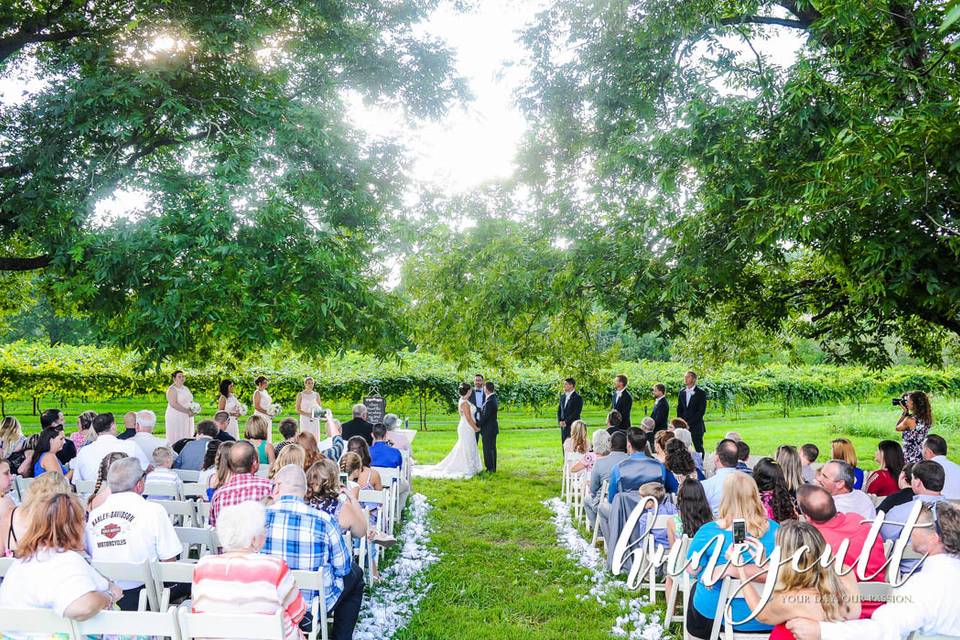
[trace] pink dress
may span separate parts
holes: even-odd
[[[175,409],[168,404],[165,414],[165,429],[167,441],[172,444],[184,438],[192,438],[195,432],[194,417],[183,413]],[[189,389],[185,386],[178,389],[174,387],[176,395],[177,401],[182,407],[187,407],[194,401],[193,396]]]

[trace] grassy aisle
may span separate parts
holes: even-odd
[[[556,541],[556,532],[542,501],[559,493],[559,442],[556,432],[540,430],[501,433],[498,443],[500,455],[497,473],[466,481],[415,480],[415,489],[427,495],[434,505],[432,543],[443,555],[428,576],[433,586],[410,625],[395,637],[403,639],[557,639],[575,637],[579,639],[610,638],[609,631],[620,612],[617,607],[601,607],[596,601],[582,602],[575,597],[588,591],[585,572],[568,559]],[[415,444],[419,462],[436,463],[452,447],[455,433],[418,433]]]

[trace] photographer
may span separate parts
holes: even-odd
[[[903,413],[897,423],[896,430],[902,433],[904,459],[906,463],[915,463],[923,460],[923,444],[932,426],[932,417],[931,408],[928,396],[923,391],[911,391],[906,393],[900,398],[894,398],[893,403],[902,407]]]

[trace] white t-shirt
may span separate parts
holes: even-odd
[[[79,598],[92,591],[105,592],[109,586],[108,581],[102,576],[76,551],[55,551],[46,549],[38,552],[33,558],[15,560],[0,585],[0,607],[15,608],[35,608],[52,609],[62,617],[66,608]],[[7,637],[25,637],[10,634],[4,629]]]
[[[121,440],[112,435],[104,433],[98,436],[95,441],[80,448],[76,457],[71,463],[71,467],[75,470],[74,481],[91,480],[96,480],[100,465],[104,457],[110,453],[121,452],[138,459],[144,472],[148,467],[148,460],[141,449],[131,440]]]
[[[181,554],[182,546],[163,506],[148,501],[133,491],[111,495],[102,505],[90,513],[86,530],[88,548],[94,561],[139,563],[145,561],[167,560]],[[142,583],[131,581],[118,581],[119,585],[125,590],[140,586]]]
[[[166,441],[155,436],[151,433],[147,432],[138,432],[130,439],[141,449],[148,460],[151,459],[154,450],[159,447],[166,445]]]

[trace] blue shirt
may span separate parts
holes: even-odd
[[[371,466],[377,467],[396,468],[401,468],[403,459],[401,452],[397,449],[384,442],[374,442],[370,448]]]
[[[735,473],[740,473],[736,468],[719,467],[713,476],[703,481],[702,486],[715,517],[718,515],[719,507],[723,493],[723,484],[728,474]]]
[[[336,522],[330,515],[307,505],[302,498],[291,496],[282,496],[266,509],[266,538],[262,553],[283,558],[291,569],[313,571],[324,568],[324,597],[328,611],[333,609],[343,589],[343,578],[349,574],[351,569],[351,554]],[[318,593],[312,590],[302,590],[303,597],[309,604]]]
[[[33,472],[33,477],[36,478],[46,473],[46,469],[42,468],[41,460],[38,459],[34,466]],[[62,464],[60,464],[62,474],[65,476],[68,470],[66,466]]]
[[[691,559],[694,553],[706,549],[698,564],[692,565],[703,569],[711,558],[716,544],[708,544],[716,535],[721,537],[719,558],[716,567],[722,567],[727,563],[726,554],[728,549],[733,543],[732,531],[724,530],[715,522],[709,522],[700,527],[690,542],[687,559]],[[692,605],[703,616],[712,620],[716,616],[719,603],[720,587],[723,581],[718,581],[710,588],[701,583],[704,576],[703,572],[695,578],[697,582]],[[768,556],[775,546],[775,536],[780,524],[768,519],[768,530],[759,540]],[[750,614],[750,608],[744,598],[739,597],[732,600],[732,619],[736,621],[742,620]],[[755,619],[746,623],[734,626],[735,631],[769,631],[773,627],[760,623]],[[736,473],[735,469],[728,470]]]
[[[896,541],[899,537],[904,526],[891,523],[906,523],[916,502],[931,504],[945,499],[941,496],[915,495],[911,501],[893,507],[884,517],[884,522],[880,530],[880,537],[885,541],[889,540]],[[901,573],[908,573],[918,563],[917,559],[901,559],[900,566]]]
[[[609,480],[608,500],[611,504],[619,490],[628,491],[638,489],[641,485],[650,482],[661,482],[668,493],[675,493],[678,489],[678,483],[675,476],[666,470],[665,465],[641,452],[635,452],[612,469]]]
[[[635,530],[641,531],[645,530],[648,517],[652,517],[668,515],[675,515],[679,513],[676,507],[671,502],[665,501],[661,504],[659,504],[655,516],[653,509],[648,509],[641,515]],[[656,546],[665,548],[669,547],[668,534],[666,528],[653,528],[649,534],[653,536]]]

